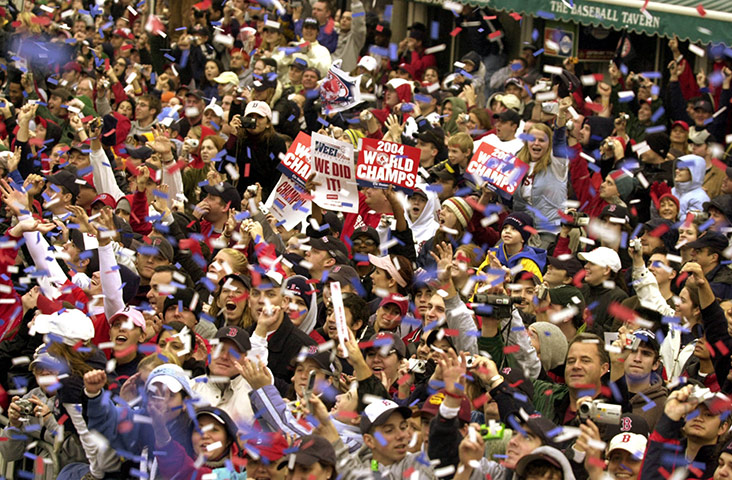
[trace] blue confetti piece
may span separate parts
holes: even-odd
[[[555,15],[553,13],[540,10],[536,12],[537,16],[544,19],[554,20],[555,19]]]
[[[654,123],[658,122],[658,121],[663,114],[664,116],[665,111],[664,107],[660,106],[653,114],[651,118]],[[665,130],[665,125],[664,128]]]
[[[539,32],[535,27],[532,31],[531,37],[534,42],[539,38]]]
[[[533,56],[536,57],[544,53],[546,49],[542,48],[533,53]]]
[[[392,5],[390,4],[385,6],[384,15],[384,19],[388,22],[390,23],[391,22],[392,12]]]
[[[397,44],[393,42],[389,44],[389,58],[394,62],[398,61],[398,46]]]
[[[430,25],[430,38],[436,41],[439,37],[439,22],[437,21],[432,21]]]

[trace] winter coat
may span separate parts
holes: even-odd
[[[240,472],[233,472],[226,467],[213,467],[207,464],[200,466],[188,455],[183,447],[176,441],[172,439],[165,446],[156,448],[155,457],[158,463],[160,470],[160,474],[162,478],[174,480],[199,480],[205,478],[212,480],[247,480],[247,475],[246,471]],[[234,464],[231,465],[236,468]]]
[[[701,311],[702,321],[707,342],[713,349],[713,360],[715,373],[720,386],[725,386],[726,380],[730,370],[729,352],[732,351],[732,338],[729,333],[726,318],[722,309],[717,302],[713,302]],[[728,390],[724,393],[731,393]]]
[[[613,302],[620,303],[628,297],[627,293],[618,287],[608,288],[601,284],[595,286],[591,286],[583,282],[581,289],[586,305],[591,306],[594,302],[595,306],[590,310],[593,317],[593,323],[587,330],[593,333],[596,333],[602,337],[602,333],[612,331],[612,326],[613,320],[607,310]]]
[[[664,405],[669,393],[661,377],[651,372],[651,383],[648,388],[639,393],[632,393],[627,390],[627,385],[625,376],[621,377],[616,384],[621,393],[632,412],[641,416],[646,420],[650,428],[654,428],[663,411]]]
[[[511,317],[500,320],[499,334],[494,337],[478,337],[478,349],[489,353],[500,371],[506,367],[515,368],[520,368],[524,376],[529,379],[536,379],[541,371],[541,364],[525,327],[519,310],[514,308]],[[512,347],[517,346],[511,354],[504,353],[504,348]]]
[[[712,270],[706,276],[716,297],[722,299],[732,299],[732,270],[729,266],[727,263],[718,265]]]
[[[528,245],[524,245],[521,251],[509,257],[505,249],[502,239],[497,246],[491,249],[501,264],[511,269],[519,265],[525,270],[535,275],[541,280],[546,267],[547,259],[547,255],[546,250]],[[489,267],[490,259],[488,258],[479,266],[479,272]]]
[[[415,187],[427,195],[427,203],[416,221],[412,221],[408,213],[405,215],[408,226],[411,230],[415,246],[415,254],[418,255],[423,247],[435,234],[439,228],[439,224],[435,217],[440,208],[440,201],[435,191],[425,189],[426,184],[420,184]],[[406,211],[409,207],[408,202],[405,206]]]
[[[677,161],[676,168],[688,168],[691,174],[691,180],[686,182],[680,182],[676,183],[672,190],[673,195],[679,199],[680,206],[678,220],[686,219],[687,213],[691,211],[704,211],[703,204],[710,201],[709,197],[703,188],[703,184],[706,171],[706,162],[702,157],[695,155],[686,155],[681,157]]]
[[[373,480],[375,473],[372,469],[372,452],[368,447],[364,446],[354,454],[350,454],[347,446],[340,439],[333,444],[336,451],[338,470],[342,480]],[[378,464],[378,472],[379,478],[385,480],[401,480],[405,478],[424,480],[436,480],[436,476],[425,453],[409,453],[400,461],[388,466]]]

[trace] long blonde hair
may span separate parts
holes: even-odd
[[[528,132],[530,135],[531,130],[538,130],[547,135],[548,141],[548,146],[547,150],[538,161],[534,162],[534,166],[533,175],[535,176],[546,170],[551,163],[551,158],[553,146],[553,132],[550,127],[543,123],[533,124]],[[529,142],[527,141],[517,155],[518,158],[528,164],[532,163],[529,148]]]

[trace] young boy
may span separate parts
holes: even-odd
[[[522,212],[514,212],[504,219],[501,231],[501,240],[495,248],[491,249],[492,255],[489,255],[480,267],[480,271],[490,268],[490,260],[493,255],[498,259],[502,265],[511,269],[521,264],[521,269],[534,275],[542,282],[547,259],[546,250],[529,246],[528,241],[530,237],[535,231],[532,216]]]
[[[466,170],[473,153],[473,141],[470,135],[464,132],[460,132],[450,137],[448,141],[448,159],[440,164],[452,174],[457,174],[461,176],[457,186],[459,190],[467,186],[474,187],[469,177],[465,175]]]

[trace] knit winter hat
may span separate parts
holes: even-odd
[[[448,208],[451,212],[455,214],[461,225],[465,228],[473,215],[473,210],[467,202],[462,197],[450,197],[442,203],[442,207]]]
[[[523,243],[527,243],[533,232],[534,225],[533,218],[529,215],[523,212],[514,212],[507,216],[502,225],[501,230],[507,225],[510,225],[520,232],[522,237]],[[529,226],[529,229],[525,228]]]
[[[635,181],[633,177],[629,175],[625,172],[621,170],[613,170],[609,175],[614,181],[620,197],[624,202],[628,202],[635,188]]]
[[[659,199],[659,204],[664,199],[669,199],[675,203],[678,211],[679,209],[680,211],[680,203],[678,198],[671,193],[664,193]]]
[[[540,361],[545,371],[547,372],[564,363],[568,348],[568,343],[565,335],[557,326],[550,322],[545,322],[541,321],[532,324],[528,327],[536,333],[540,347]]]

